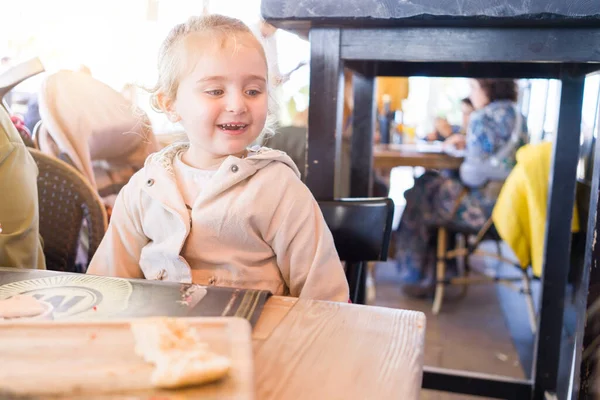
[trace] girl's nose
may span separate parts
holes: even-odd
[[[236,114],[240,114],[247,111],[245,101],[242,95],[237,93],[235,94],[230,94],[227,99],[226,111],[231,112]]]

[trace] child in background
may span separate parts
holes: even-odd
[[[430,133],[426,137],[428,141],[443,141],[452,135],[458,133],[460,128],[452,125],[448,122],[446,118],[442,117],[436,117],[434,124],[434,131]]]
[[[165,40],[159,54],[159,79],[152,91],[154,107],[167,115],[170,121],[182,124],[189,142],[173,144],[148,158],[144,168],[134,175],[118,196],[109,228],[90,265],[88,273],[94,274],[268,290],[275,294],[346,302],[349,297],[348,285],[330,233],[315,199],[299,178],[298,170],[291,159],[283,152],[262,147],[248,148],[260,135],[271,132],[274,114],[271,105],[267,62],[262,44],[240,20],[211,14],[210,16],[190,18],[187,22],[174,27]]]

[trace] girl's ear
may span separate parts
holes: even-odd
[[[174,123],[181,121],[181,117],[176,113],[173,100],[163,93],[157,93],[156,96],[157,103],[159,107],[167,116],[170,121]]]

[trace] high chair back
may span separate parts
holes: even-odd
[[[391,235],[394,207],[393,201],[388,198],[350,198],[327,201],[319,201],[319,205],[328,226],[332,234],[340,260],[346,263],[346,274],[350,288],[350,298],[353,303],[365,304],[366,272],[365,264],[369,261],[386,261]]]

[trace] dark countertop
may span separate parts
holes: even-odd
[[[463,26],[467,27],[484,26],[553,26],[569,26],[573,27],[592,26],[600,27],[600,0],[407,0],[262,0],[261,13],[266,20],[278,27],[305,33],[311,25],[317,24],[322,25],[351,27],[384,26]]]

